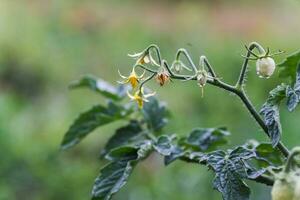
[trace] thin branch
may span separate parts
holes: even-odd
[[[177,61],[182,53],[186,58],[191,66],[192,66],[194,73],[198,72],[197,71],[197,69],[194,63],[188,53],[187,50],[182,48],[183,49],[178,49],[176,56],[176,59]]]
[[[252,55],[257,56],[251,51],[254,50],[256,48],[261,54],[265,53],[265,51],[262,46],[255,42],[253,42],[249,44],[249,47],[246,46],[247,52],[247,54],[241,69],[241,71],[237,82],[236,85],[237,88],[242,88],[244,84],[245,80],[245,78],[247,71],[248,63],[251,58],[249,57]]]
[[[143,69],[151,73],[157,73],[157,71],[150,69],[147,67],[143,65],[139,64],[138,64],[133,67],[138,67]]]
[[[151,49],[155,49],[155,51],[156,51],[159,63],[160,66],[162,63],[161,59],[161,55],[160,50],[158,46],[154,44],[152,44],[146,48],[146,51],[149,51]]]
[[[274,179],[273,179],[270,177],[265,175],[262,175],[258,176],[258,177],[254,179],[248,178],[250,180],[260,183],[270,186],[273,186],[274,184]]]
[[[207,80],[208,84],[218,87],[237,95],[241,100],[255,120],[263,130],[266,134],[266,135],[270,137],[268,129],[264,121],[256,110],[247,96],[243,88],[244,81],[246,74],[249,58],[252,52],[251,51],[255,48],[261,53],[265,53],[265,50],[257,43],[254,42],[249,45],[249,50],[247,53],[247,57],[244,62],[237,84],[234,86],[225,83],[218,79]],[[165,60],[162,60],[162,64],[166,67],[170,74],[170,78],[174,79],[183,80],[197,80],[197,77],[189,77],[182,75],[178,75],[173,73]],[[197,73],[197,69],[189,55],[185,49],[179,49],[176,55],[176,59],[179,59],[180,54],[184,54],[189,62],[193,68],[195,73]],[[289,151],[282,142],[278,142],[277,147],[282,153],[287,158],[289,154]],[[153,73],[153,75],[149,77],[146,81],[142,83],[142,85],[149,80],[155,76],[157,72],[146,67],[142,65],[137,65],[137,67],[141,67],[149,72]],[[201,57],[206,64],[212,76],[216,75],[214,71],[212,66],[210,65],[205,57]]]
[[[201,56],[200,59],[200,64],[202,62],[207,66],[208,70],[212,77],[217,78],[217,76],[215,72],[214,71],[214,70],[208,61],[208,60],[205,56]]]

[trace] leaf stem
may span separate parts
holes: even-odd
[[[274,183],[274,179],[273,179],[270,177],[266,175],[261,175],[257,177],[252,179],[253,178],[247,178],[247,179],[270,186],[272,186]],[[192,163],[204,165],[207,165],[207,162],[205,160],[200,162],[198,160],[192,159],[188,157],[184,156],[180,157],[180,160],[188,163]]]

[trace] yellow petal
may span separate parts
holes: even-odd
[[[137,78],[135,77],[130,77],[129,79],[130,85],[131,83],[132,88],[136,88],[138,86],[139,82]]]

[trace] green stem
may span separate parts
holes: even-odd
[[[183,54],[186,58],[191,66],[192,66],[194,73],[198,73],[196,72],[198,71],[194,63],[188,53],[186,49],[178,49],[176,56],[176,60],[179,60],[180,55]]]
[[[268,128],[263,120],[259,114],[255,109],[251,102],[247,96],[244,90],[243,89],[241,90],[236,91],[237,96],[239,96],[242,101],[256,121],[268,136],[270,137],[269,135]],[[289,151],[284,145],[282,142],[279,142],[277,146],[278,149],[282,152],[285,157],[288,157],[289,153]]]
[[[247,58],[246,58],[242,67],[240,75],[238,80],[236,86],[233,86],[223,82],[218,79],[208,80],[207,79],[207,83],[212,85],[223,89],[237,95],[241,100],[255,120],[264,131],[268,137],[270,137],[268,129],[264,121],[256,110],[244,91],[243,86],[245,79],[249,58],[251,54],[251,51],[255,48],[258,50],[260,54],[265,53],[265,51],[257,42],[252,42],[249,46],[247,54]],[[167,69],[170,73],[170,78],[174,79],[183,80],[197,80],[197,78],[195,77],[190,78],[186,76],[174,74],[170,69],[165,61],[163,59],[162,63],[167,67]],[[184,54],[192,67],[193,67],[195,73],[197,73],[197,69],[191,58],[185,49],[179,49],[176,55],[176,59],[179,59],[180,55]],[[282,153],[285,157],[289,157],[289,151],[282,142],[279,142],[277,147]],[[136,65],[150,72],[154,74],[143,82],[140,87],[155,76],[158,73],[142,65]],[[208,62],[206,58],[202,56],[201,60],[205,61],[209,71],[214,78],[217,77],[212,67]]]
[[[292,166],[294,161],[294,157],[300,154],[300,147],[295,147],[291,152],[287,160],[286,165],[284,169],[285,174],[286,173],[289,173],[291,168],[292,168]]]
[[[203,54],[201,57],[200,55],[200,64],[205,64],[207,66],[208,70],[212,77],[216,78],[217,76],[215,72],[214,71],[214,70],[210,64],[207,59]]]
[[[151,80],[156,74],[157,76],[157,72],[156,72],[151,75],[145,80],[140,84],[139,89],[141,92],[143,85],[144,87],[144,84]]]
[[[154,51],[156,51],[159,63],[160,66],[162,63],[161,59],[161,55],[160,50],[158,46],[154,44],[152,44],[146,48],[145,52],[150,50],[152,48],[156,50]]]
[[[208,80],[207,83],[223,89],[230,92],[235,94],[239,97],[255,120],[268,136],[269,136],[268,129],[262,118],[261,118],[259,114],[255,109],[251,102],[247,96],[244,90],[241,90],[231,85],[225,83],[219,80]],[[289,151],[284,145],[282,142],[279,142],[277,146],[277,147],[282,153],[285,157],[288,157],[289,153]],[[172,79],[176,79],[183,80],[185,79],[185,77],[181,77],[173,76]],[[196,78],[194,78],[190,80],[196,80]]]
[[[261,54],[265,53],[265,51],[262,46],[255,42],[251,42],[253,43],[250,43],[248,49],[247,54],[242,67],[238,80],[236,84],[236,87],[239,88],[243,87],[244,84],[247,71],[248,64],[249,60],[250,57],[252,52],[250,52],[256,48],[259,52]]]

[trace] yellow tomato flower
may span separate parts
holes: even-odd
[[[160,66],[160,65],[156,63],[156,62],[151,55],[149,51],[145,52],[143,52],[132,54],[128,54],[128,56],[133,58],[136,59],[136,64],[141,64],[139,65],[147,64],[151,63],[153,65]]]
[[[155,91],[154,93],[147,94],[145,95],[143,91],[143,89],[136,91],[134,95],[131,95],[127,90],[127,94],[131,100],[133,100],[137,102],[138,106],[140,109],[143,108],[144,102],[149,102],[148,98],[155,95]]]
[[[119,72],[121,71],[118,71],[118,72],[122,79],[123,77],[124,81],[118,81],[118,83],[123,84],[125,84],[130,83],[133,89],[134,89],[138,86],[139,82],[143,77],[145,73],[145,70],[141,76],[138,76],[135,71],[134,68],[133,69],[129,76],[128,77],[124,76]]]

